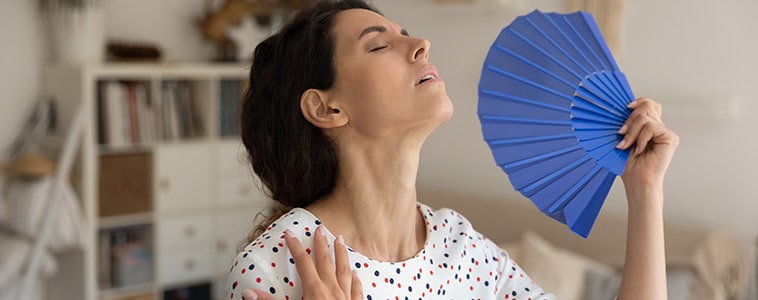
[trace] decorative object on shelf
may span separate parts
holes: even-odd
[[[105,50],[104,35],[104,13],[99,0],[40,0],[41,6],[48,22],[48,28],[53,57],[57,63],[66,64],[76,64],[98,62],[102,62]]]
[[[128,61],[130,62],[139,61],[153,62],[161,60],[161,51],[157,45],[150,43],[122,41],[109,41],[106,46],[107,60],[112,61]]]
[[[35,179],[44,177],[53,174],[55,167],[54,162],[46,156],[41,154],[31,152],[33,153],[26,153],[21,155],[19,159],[3,167],[3,171],[7,174],[11,176],[27,179]]]
[[[247,51],[248,47],[240,47],[233,38],[229,36],[230,30],[238,26],[247,18],[255,18],[258,23],[269,25],[271,29],[270,33],[277,31],[285,18],[294,12],[312,6],[317,1],[313,0],[226,0],[216,9],[212,8],[210,0],[206,2],[206,14],[198,20],[198,26],[203,36],[216,44],[218,51],[217,61],[238,61],[239,51]]]
[[[635,98],[624,75],[620,71],[590,13],[580,12],[565,15],[535,11],[525,16],[520,16],[502,30],[490,49],[484,62],[480,80],[478,110],[484,138],[491,149],[496,162],[508,175],[513,187],[527,197],[545,214],[565,224],[576,234],[587,237],[617,175],[622,174],[630,151],[622,151],[614,148],[623,137],[617,133],[631,111],[626,106]]]
[[[38,179],[54,174],[55,164],[52,160],[49,155],[45,154],[42,148],[43,140],[48,136],[54,132],[57,119],[55,103],[49,98],[43,98],[37,103],[33,112],[7,152],[9,159],[7,163],[3,164],[2,169],[4,173],[14,178],[31,179]]]

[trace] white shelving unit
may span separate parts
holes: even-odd
[[[84,135],[74,179],[90,227],[90,242],[86,249],[58,255],[60,272],[47,282],[46,298],[59,300],[72,299],[162,299],[163,292],[170,289],[202,282],[211,283],[214,287],[214,299],[226,298],[219,294],[231,260],[239,243],[251,228],[256,214],[271,204],[258,188],[244,156],[244,148],[236,137],[221,137],[220,101],[222,80],[237,80],[244,85],[249,67],[235,64],[134,64],[130,63],[75,66],[52,66],[45,71],[44,84],[47,93],[56,98],[61,124],[68,124],[74,107],[81,102],[85,115]],[[166,141],[162,140],[116,147],[100,143],[98,118],[99,86],[110,81],[136,81],[148,87],[148,98],[154,101],[165,96],[161,89],[166,81],[186,81],[193,92],[192,100],[200,126],[197,134],[190,138]],[[102,157],[127,154],[147,154],[150,158],[150,209],[140,212],[101,217],[99,209],[100,163]],[[142,224],[149,232],[150,240],[147,244],[151,261],[151,277],[144,283],[114,287],[101,286],[103,265],[108,261],[99,258],[101,243],[101,232]]]

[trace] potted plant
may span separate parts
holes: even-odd
[[[48,24],[53,60],[62,64],[77,64],[99,62],[103,60],[104,46],[104,18],[100,0],[40,0],[42,11]]]

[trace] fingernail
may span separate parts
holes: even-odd
[[[319,235],[323,237],[327,236],[326,235],[326,234],[323,228],[321,227],[323,226],[318,226],[317,229]]]
[[[625,134],[628,129],[628,127],[625,123],[618,131],[619,134]]]
[[[618,149],[623,149],[623,148],[625,144],[625,140],[623,140],[617,144],[616,147]]]
[[[257,293],[249,291],[247,291],[243,294],[242,299],[245,300],[257,300],[258,296]]]
[[[336,241],[338,244],[343,245],[344,245],[344,239],[342,235],[339,235]]]

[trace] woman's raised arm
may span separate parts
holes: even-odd
[[[626,135],[617,147],[624,150],[633,147],[622,178],[624,183],[628,204],[628,221],[626,253],[621,285],[618,296],[618,300],[635,299],[667,299],[665,246],[664,246],[663,209],[664,202],[663,189],[664,176],[679,142],[679,137],[664,125],[661,118],[662,112],[660,104],[649,99],[640,98],[628,105],[633,111],[618,133]]]

